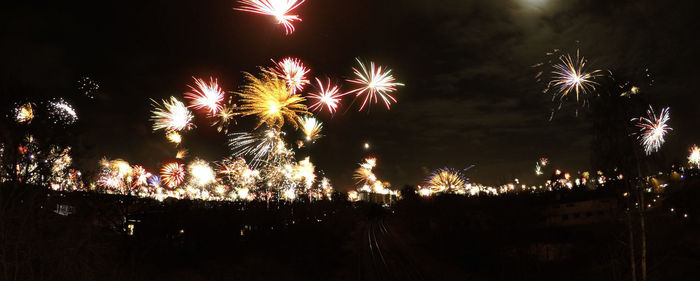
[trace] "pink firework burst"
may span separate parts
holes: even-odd
[[[295,29],[292,23],[294,21],[301,21],[302,19],[297,15],[290,15],[289,13],[303,3],[305,1],[303,0],[239,0],[240,7],[234,9],[236,10],[264,15],[274,16],[278,23],[284,26],[286,35],[293,33]]]
[[[187,86],[192,90],[183,95],[190,100],[190,107],[197,109],[205,109],[213,116],[217,114],[223,107],[221,104],[224,98],[224,90],[218,85],[218,81],[216,79],[210,78],[210,82],[208,83],[202,79],[192,77],[195,81],[196,86]]]
[[[339,105],[342,96],[346,94],[340,92],[339,86],[331,84],[330,80],[329,78],[325,87],[319,79],[315,78],[316,82],[318,86],[318,92],[312,93],[307,96],[308,98],[314,100],[314,102],[309,108],[314,111],[321,110],[325,106],[331,114],[335,113]]]
[[[380,98],[383,102],[389,110],[392,102],[396,103],[398,101],[392,96],[392,92],[396,91],[396,86],[403,86],[404,84],[397,82],[391,73],[390,69],[379,66],[375,66],[375,62],[370,62],[370,67],[368,68],[358,59],[356,59],[359,64],[359,69],[352,68],[356,78],[347,80],[349,82],[358,85],[358,88],[351,90],[346,94],[355,93],[356,97],[364,95],[364,100],[359,110],[360,111],[370,102],[377,103]]]

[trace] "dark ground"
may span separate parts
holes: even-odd
[[[576,226],[559,226],[546,223],[548,205],[588,197],[605,197],[612,193],[587,191],[483,198],[448,196],[426,199],[407,197],[389,209],[370,203],[349,203],[342,200],[290,204],[240,203],[221,203],[167,200],[163,202],[89,193],[53,193],[37,187],[4,185],[2,189],[0,220],[0,280],[630,280],[629,271],[628,232],[622,212],[608,220]],[[692,184],[665,195],[665,201],[647,212],[649,259],[649,280],[698,280],[700,273],[700,230],[696,202],[700,202],[700,185]],[[65,216],[55,213],[57,204],[73,206],[73,214]],[[689,219],[667,211],[670,204],[690,214]],[[127,235],[128,224],[134,224],[133,235]]]

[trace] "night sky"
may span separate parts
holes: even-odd
[[[648,68],[654,79],[653,86],[642,85],[642,96],[656,107],[671,106],[671,131],[661,152],[669,161],[685,159],[689,145],[700,142],[697,85],[699,54],[693,1],[570,1],[526,0],[498,1],[370,1],[308,0],[295,11],[303,18],[290,37],[269,17],[234,11],[235,1],[15,1],[2,5],[2,72],[0,92],[4,96],[62,96],[77,103],[84,142],[92,144],[92,152],[82,157],[96,161],[101,157],[121,158],[156,171],[161,160],[173,156],[176,149],[164,140],[162,132],[152,133],[149,118],[150,100],[183,95],[192,77],[216,77],[226,90],[235,91],[242,83],[242,71],[257,72],[257,66],[270,66],[270,60],[291,56],[301,58],[311,69],[312,77],[330,77],[339,83],[351,76],[355,56],[391,67],[398,80],[406,84],[395,95],[398,101],[389,111],[381,105],[373,105],[370,112],[357,112],[358,104],[331,117],[323,112],[324,136],[309,148],[297,151],[298,160],[307,155],[341,190],[352,184],[352,172],[365,156],[378,157],[377,176],[398,187],[404,184],[419,184],[432,169],[448,166],[462,169],[474,163],[477,167],[466,173],[473,181],[496,185],[517,178],[526,183],[539,184],[545,180],[534,176],[535,161],[548,156],[553,166],[573,172],[591,169],[591,123],[583,112],[579,118],[568,108],[557,113],[552,121],[548,120],[553,103],[534,78],[536,71],[529,66],[545,60],[545,52],[557,48],[574,53],[578,47],[593,68],[610,70],[619,77],[630,77]],[[228,154],[225,137],[215,131],[198,112],[195,130],[186,133],[183,145],[191,155],[214,161]],[[101,92],[95,100],[81,100],[74,83],[84,74],[101,83]],[[251,130],[254,117],[246,117],[232,131]],[[286,129],[290,139],[300,133]],[[372,145],[368,152],[362,148],[364,141]],[[344,106],[348,106],[353,99],[345,97]]]

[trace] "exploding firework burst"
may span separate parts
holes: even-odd
[[[304,116],[301,121],[301,128],[305,136],[306,141],[313,141],[321,137],[320,132],[322,128],[322,123],[315,118],[310,116]]]
[[[366,158],[365,161],[359,164],[361,166],[355,170],[353,177],[359,185],[366,186],[373,185],[377,179],[376,175],[372,171],[376,164],[376,158]]]
[[[50,118],[54,120],[54,122],[59,122],[68,125],[75,123],[79,119],[76,112],[72,105],[60,98],[53,101],[49,102],[49,114]]]
[[[245,116],[250,115],[256,115],[260,120],[256,128],[263,123],[279,129],[283,126],[286,120],[293,125],[296,130],[300,118],[299,114],[311,114],[307,111],[307,107],[302,103],[305,99],[297,94],[290,94],[284,81],[278,79],[275,75],[263,72],[260,79],[248,73],[245,74],[248,82],[243,88],[243,91],[238,94],[241,98],[240,114]]]
[[[224,105],[222,105],[222,109],[215,115],[216,119],[212,124],[212,126],[216,126],[217,132],[223,132],[224,134],[228,133],[229,126],[232,121],[236,121],[233,119],[237,113],[235,112],[236,108],[236,105],[232,103],[230,96],[228,102]]]
[[[169,132],[186,130],[195,126],[192,122],[193,118],[192,113],[187,108],[184,103],[180,102],[177,98],[171,96],[170,100],[163,100],[162,106],[156,102],[152,100],[154,108],[152,111],[152,115],[151,120],[154,122],[153,127],[153,131],[163,129]]]
[[[667,132],[668,131],[673,129],[667,124],[670,119],[669,108],[663,108],[658,117],[655,114],[653,109],[650,105],[647,111],[648,118],[642,117],[631,119],[636,123],[635,125],[640,129],[639,138],[641,143],[644,148],[646,154],[648,155],[659,150],[661,146],[665,141],[664,137]]]
[[[320,80],[316,77],[316,81],[318,85],[318,92],[308,94],[309,99],[315,100],[313,104],[310,107],[310,109],[315,111],[320,110],[325,106],[331,114],[335,113],[340,102],[341,98],[346,93],[341,93],[339,87],[336,85],[332,85],[329,78],[325,87]]]
[[[210,82],[208,83],[202,79],[193,77],[196,86],[187,85],[192,91],[184,94],[185,98],[190,99],[190,107],[197,109],[206,109],[211,116],[215,116],[223,108],[221,104],[224,98],[224,91],[219,85],[217,79],[210,78]]]
[[[309,83],[309,79],[306,79],[306,75],[309,71],[299,59],[288,57],[279,62],[272,61],[274,62],[276,67],[266,70],[275,75],[282,80],[286,81],[288,89],[290,90],[292,95],[297,93],[299,91],[303,90],[303,87]]]
[[[209,164],[205,161],[200,159],[196,159],[188,165],[188,169],[190,181],[193,185],[201,187],[215,182],[215,173]]]
[[[352,90],[346,93],[355,93],[356,97],[364,95],[364,100],[359,110],[361,111],[369,102],[377,103],[378,99],[382,99],[388,110],[392,102],[396,103],[398,101],[392,96],[392,92],[396,91],[396,86],[403,86],[404,84],[397,82],[391,73],[390,69],[379,66],[375,66],[375,62],[370,62],[370,67],[368,68],[363,64],[361,60],[356,59],[360,67],[357,69],[353,67],[353,71],[357,78],[348,80],[346,81],[358,85],[358,88]]]
[[[549,159],[544,157],[543,157],[539,159],[539,165],[542,167],[546,167],[549,163]]]
[[[594,80],[599,74],[600,70],[586,71],[586,58],[580,57],[578,49],[574,59],[570,54],[559,56],[559,62],[553,65],[554,69],[552,72],[552,79],[548,84],[544,92],[554,91],[553,95],[553,99],[557,97],[561,100],[565,99],[570,93],[574,92],[578,102],[581,96],[587,95],[594,90],[598,83]]]
[[[285,29],[285,33],[288,35],[294,32],[295,29],[292,23],[294,21],[302,21],[297,15],[290,15],[289,13],[303,3],[304,0],[298,1],[300,0],[238,0],[241,6],[233,9],[253,13],[264,15],[274,16],[278,23],[283,25]]]
[[[172,162],[173,163],[168,163],[164,165],[161,169],[161,176],[162,184],[163,182],[167,188],[173,189],[178,186],[184,181],[186,173],[185,172],[185,167],[183,164]]]
[[[176,131],[172,131],[172,132],[167,133],[166,137],[170,142],[175,144],[178,145],[180,144],[182,140],[182,136],[177,132]]]
[[[459,192],[459,190],[463,189],[466,183],[466,179],[460,171],[454,169],[446,168],[441,168],[433,172],[426,180],[426,186],[430,188],[434,192]]]
[[[29,123],[33,120],[34,116],[33,105],[29,102],[25,104],[16,108],[15,109],[15,118],[16,122],[21,123]]]
[[[77,82],[77,87],[80,93],[90,99],[94,99],[96,95],[97,95],[99,91],[100,85],[89,77],[85,76],[82,76]]]
[[[700,166],[700,147],[698,147],[695,145],[693,145],[690,149],[690,153],[688,157],[688,162],[692,165],[696,166]]]

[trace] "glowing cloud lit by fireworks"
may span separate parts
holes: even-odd
[[[306,141],[313,141],[321,137],[320,132],[322,128],[322,123],[315,118],[310,116],[306,116],[301,119],[301,128],[305,136]]]
[[[698,147],[695,145],[693,145],[690,149],[690,153],[688,157],[688,160],[691,165],[700,166],[700,147]]]
[[[581,95],[586,95],[595,90],[595,86],[599,84],[594,80],[599,74],[600,70],[587,71],[585,66],[586,62],[585,58],[579,56],[579,51],[577,50],[575,59],[570,56],[572,55],[563,55],[559,57],[559,63],[553,65],[554,69],[552,72],[553,78],[548,84],[546,91],[550,89],[554,89],[553,99],[558,96],[560,100],[568,96],[571,92],[575,93],[576,99],[578,102]]]
[[[318,92],[310,93],[307,97],[315,102],[308,108],[315,111],[320,110],[325,106],[331,114],[335,113],[340,102],[341,98],[346,93],[340,93],[340,88],[336,85],[332,85],[329,78],[325,87],[320,80],[316,77],[316,82],[318,86]]]
[[[170,100],[163,100],[162,105],[152,100],[154,108],[151,112],[152,112],[151,120],[154,122],[153,127],[154,131],[161,129],[171,132],[172,131],[180,131],[189,129],[195,126],[192,122],[193,118],[192,113],[188,110],[186,106],[175,97],[171,97]]]
[[[182,164],[173,162],[164,165],[161,169],[161,179],[162,183],[164,183],[167,188],[173,189],[178,186],[184,181],[186,173],[185,172],[185,166]]]
[[[305,99],[297,94],[290,94],[285,82],[279,79],[273,74],[263,72],[260,79],[248,73],[245,73],[248,82],[243,88],[242,92],[238,93],[242,104],[239,108],[241,114],[245,116],[250,115],[255,115],[260,119],[258,126],[265,123],[272,127],[281,128],[287,120],[297,129],[300,117],[299,114],[311,114],[307,111],[307,107],[302,103]]]
[[[69,125],[74,123],[79,119],[76,112],[72,105],[71,105],[62,99],[59,99],[49,102],[49,114],[51,118],[57,122],[60,122],[64,124]]]
[[[283,25],[287,35],[293,33],[295,29],[292,23],[294,21],[302,21],[297,15],[290,15],[289,13],[303,3],[304,0],[298,1],[300,0],[238,0],[241,6],[233,9],[253,13],[264,15],[274,16],[278,23]]]
[[[184,94],[185,98],[190,99],[190,107],[197,109],[206,109],[210,115],[215,116],[224,107],[220,104],[224,98],[224,90],[218,85],[218,81],[216,79],[210,78],[210,82],[208,83],[202,79],[193,77],[196,86],[187,85],[192,91]]]
[[[276,66],[268,70],[270,72],[274,74],[279,78],[286,81],[288,89],[291,91],[291,94],[296,94],[297,92],[302,90],[305,85],[309,84],[309,80],[306,79],[306,75],[309,71],[299,59],[288,57],[279,62],[274,62]]]
[[[346,93],[355,93],[356,97],[364,95],[364,100],[359,110],[361,111],[369,102],[377,103],[380,98],[389,110],[391,102],[397,103],[397,100],[392,96],[392,92],[396,91],[396,86],[403,86],[404,84],[397,82],[391,73],[390,69],[379,66],[375,66],[375,62],[370,62],[369,69],[364,65],[361,60],[356,59],[359,65],[359,69],[353,68],[356,79],[346,80],[351,83],[355,84],[359,87]]]
[[[665,141],[664,137],[668,130],[673,130],[667,124],[670,119],[669,108],[667,107],[662,109],[661,113],[657,117],[654,112],[653,108],[650,105],[647,111],[648,118],[642,117],[632,119],[636,124],[640,131],[639,138],[641,143],[644,148],[646,154],[648,155],[659,150],[661,146]]]

